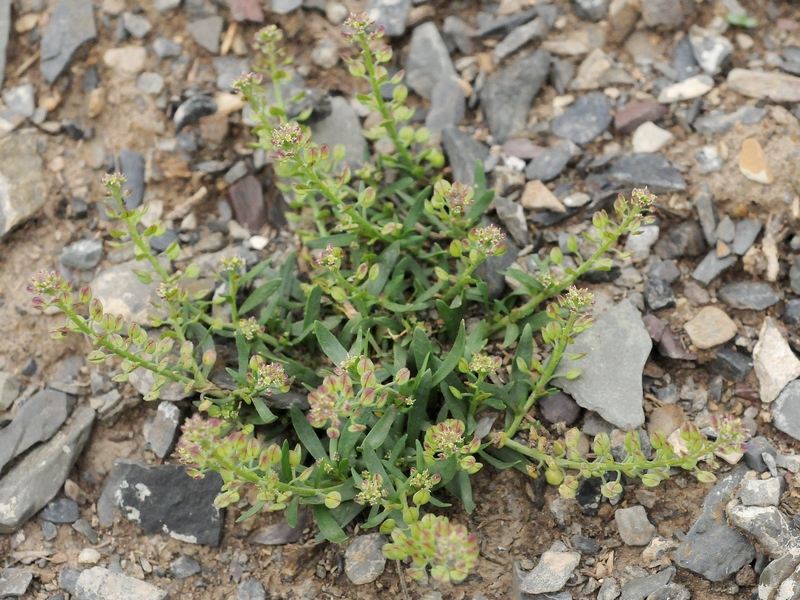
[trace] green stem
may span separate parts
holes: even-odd
[[[408,150],[402,142],[399,137],[395,123],[381,94],[380,85],[377,80],[376,73],[376,67],[367,40],[361,39],[360,44],[368,77],[378,109],[382,116],[384,125],[406,170],[410,173],[416,175],[418,170],[415,162]]]
[[[252,470],[243,467],[239,464],[215,456],[213,460],[214,464],[208,466],[213,470],[218,472],[223,471],[228,471],[234,473],[242,480],[258,485],[263,479]],[[325,488],[318,489],[303,487],[277,481],[273,485],[278,491],[285,492],[290,492],[294,495],[305,497],[312,497],[340,489],[341,485]]]
[[[482,256],[478,262],[473,264],[469,264],[462,274],[460,275],[458,280],[454,286],[442,297],[442,301],[447,304],[458,294],[460,293],[465,286],[469,283],[472,273],[476,270],[478,266],[484,262],[486,256]]]
[[[509,439],[513,437],[517,432],[523,420],[538,399],[543,396],[562,358],[569,341],[573,327],[578,317],[578,313],[571,312],[569,318],[562,328],[561,334],[554,347],[545,365],[544,371],[536,382],[534,389],[528,398],[525,404],[517,413],[510,427],[506,430],[506,434]]]

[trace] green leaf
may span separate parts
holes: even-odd
[[[377,450],[385,441],[398,414],[398,410],[396,406],[391,406],[371,429],[367,435],[363,443],[363,447]]]
[[[459,361],[463,356],[466,341],[465,322],[462,320],[460,324],[458,334],[455,343],[451,349],[443,359],[441,363],[437,368],[433,378],[432,385],[435,386],[444,380],[457,366]]]
[[[240,329],[237,329],[234,334],[236,343],[238,359],[238,373],[240,377],[244,377],[246,374],[249,366],[250,348],[245,339]]]
[[[281,472],[282,476],[285,481],[291,481],[292,477],[292,471],[290,459],[290,449],[288,440],[284,440],[282,445],[281,452]]]
[[[263,400],[260,396],[253,396],[252,398],[253,404],[259,416],[262,420],[263,424],[267,424],[275,421],[277,418],[270,410],[266,405]]]
[[[239,281],[240,285],[244,285],[260,275],[269,267],[272,261],[271,259],[266,259],[256,265],[245,274],[241,278]],[[290,254],[286,260],[294,263],[294,254]]]
[[[252,310],[262,304],[280,288],[283,283],[281,279],[273,279],[261,285],[253,291],[239,308],[239,312],[243,314]]]
[[[300,496],[294,496],[292,499],[285,512],[286,521],[290,528],[295,528],[297,525],[299,514],[299,510]]]
[[[333,543],[342,543],[348,538],[341,526],[337,522],[326,507],[322,504],[313,506],[314,515],[321,534],[325,539]]]
[[[366,286],[367,292],[374,296],[378,296],[383,290],[400,256],[400,243],[397,241],[391,244],[382,252],[377,264],[380,265],[378,277],[374,280],[369,282]]]
[[[303,331],[310,329],[319,318],[321,305],[322,291],[321,286],[315,285],[309,294],[306,302],[303,320]]]
[[[340,365],[344,361],[348,358],[348,353],[330,331],[324,327],[322,323],[318,321],[315,325],[315,334],[321,349],[336,366]]]
[[[314,429],[311,425],[303,412],[296,406],[291,406],[290,413],[293,427],[300,441],[306,450],[317,460],[321,460],[327,457],[327,453],[324,448]]]
[[[430,339],[422,327],[417,326],[414,331],[412,341],[411,347],[415,362],[418,370],[422,370],[422,366],[429,355],[433,354],[433,348]]]
[[[728,13],[727,18],[728,22],[732,25],[740,27],[752,29],[757,27],[758,23],[757,19],[744,13],[736,14],[732,13]]]
[[[519,328],[517,324],[513,323],[510,323],[506,326],[504,338],[502,345],[504,347],[508,347],[515,342],[519,334]]]
[[[463,317],[466,305],[460,302],[461,299],[457,297],[454,301],[459,303],[459,306],[452,308],[446,304],[443,300],[437,299],[435,303],[438,312],[445,324],[445,334],[448,340],[452,340],[456,335]]]
[[[237,518],[236,521],[237,523],[242,522],[253,516],[261,510],[265,506],[266,502],[262,501],[258,501],[249,509],[244,513]]]

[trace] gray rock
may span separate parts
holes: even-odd
[[[644,297],[648,307],[654,311],[674,307],[677,299],[669,283],[664,280],[656,278],[648,278],[644,285]]]
[[[621,589],[617,581],[614,577],[606,577],[598,592],[597,600],[614,600],[620,596]]]
[[[160,13],[164,13],[179,7],[182,0],[154,0],[154,6]]]
[[[471,54],[473,49],[472,36],[476,33],[470,24],[462,18],[456,15],[447,15],[444,20],[442,30],[443,35],[453,41],[457,48],[462,54],[467,55]]]
[[[746,537],[729,526],[725,520],[725,507],[747,471],[745,465],[740,465],[724,478],[716,483],[704,501],[702,513],[685,537],[675,554],[675,564],[712,581],[723,581],[754,559],[755,549]]]
[[[671,583],[666,586],[654,592],[647,597],[647,600],[691,600],[691,593],[683,586]]]
[[[525,175],[528,180],[539,180],[543,182],[548,182],[557,178],[564,170],[571,159],[572,155],[568,149],[556,146],[547,149],[529,163],[525,170]]]
[[[125,11],[122,16],[122,26],[129,34],[135,38],[140,39],[144,38],[152,29],[152,25],[146,17],[140,14],[136,14]]]
[[[628,299],[598,316],[595,326],[577,336],[571,349],[573,353],[588,352],[586,356],[576,361],[562,361],[557,372],[560,376],[575,368],[581,371],[580,376],[571,381],[559,377],[554,384],[573,397],[580,406],[597,412],[607,421],[622,429],[629,430],[638,428],[644,423],[642,378],[642,372],[652,347],[652,342],[642,322],[640,313]],[[609,354],[601,349],[614,346],[619,351]]]
[[[700,173],[704,175],[721,171],[723,166],[723,159],[719,154],[715,146],[711,145],[706,145],[695,153],[695,157],[700,166]]]
[[[147,94],[156,95],[160,94],[164,87],[164,79],[160,74],[153,72],[142,72],[137,79],[137,88]]]
[[[524,594],[549,594],[553,592],[557,592],[563,588],[573,571],[580,561],[580,554],[575,552],[563,552],[550,550],[543,553],[538,563],[534,569],[524,575],[519,583],[519,589]]]
[[[669,567],[655,574],[631,580],[622,587],[620,600],[644,600],[653,593],[669,584],[676,571],[675,567]]]
[[[376,26],[380,26],[384,27],[386,35],[390,37],[394,37],[401,36],[405,33],[408,16],[411,6],[411,0],[370,0],[367,7],[367,15],[375,22]]]
[[[741,484],[739,491],[739,496],[744,506],[778,506],[780,502],[780,498],[783,491],[782,479],[774,477],[766,480],[758,479],[744,480]]]
[[[537,405],[544,420],[552,424],[563,423],[568,426],[572,425],[576,421],[580,415],[580,407],[569,395],[560,392],[544,396],[537,401]]]
[[[717,241],[716,231],[718,223],[718,218],[716,210],[714,206],[714,197],[713,193],[707,185],[703,184],[695,195],[693,196],[692,201],[698,216],[707,243],[709,247],[714,248]]]
[[[553,120],[551,129],[555,135],[568,139],[577,144],[586,144],[591,142],[607,130],[612,118],[607,97],[603,93],[595,92],[579,97],[564,113]]]
[[[356,585],[361,585],[375,581],[384,571],[386,560],[381,549],[388,541],[386,537],[379,533],[372,533],[356,537],[348,547],[345,553],[345,572],[349,580]]]
[[[742,256],[747,252],[754,243],[761,230],[762,226],[759,222],[752,219],[742,219],[736,223],[735,235],[730,249],[736,254]]]
[[[146,285],[141,282],[131,269],[140,269],[149,270],[150,265],[135,261],[130,261],[106,269],[94,278],[92,285],[94,296],[101,300],[105,311],[117,315],[122,315],[126,322],[132,321],[145,326],[149,314],[158,312],[151,304],[159,301],[157,294],[158,284],[154,282]]]
[[[722,111],[715,112],[699,118],[694,122],[693,126],[696,131],[705,135],[719,134],[728,132],[739,122],[749,125],[761,122],[766,115],[767,111],[765,108],[760,108],[753,106],[746,105],[739,108],[735,111],[727,114]]]
[[[570,0],[573,10],[578,18],[593,22],[598,22],[605,18],[609,8],[610,0]]]
[[[27,591],[33,578],[33,574],[30,570],[22,568],[14,568],[11,567],[3,569],[0,573],[0,599],[8,598],[13,599],[23,596]]]
[[[131,465],[136,465],[145,466],[144,462],[132,459],[115,459],[111,472],[106,478],[102,492],[96,504],[98,519],[101,526],[108,527],[113,523],[117,506],[116,494],[120,485],[124,480]]]
[[[456,79],[448,77],[437,82],[432,91],[430,109],[425,120],[425,126],[433,133],[439,133],[447,126],[457,127],[463,120],[466,113],[466,102],[463,89]]]
[[[800,562],[800,551],[796,548],[787,552],[767,565],[760,574],[757,594],[758,598],[786,600],[794,596],[792,588],[797,589],[799,581],[797,579],[797,567]],[[783,586],[790,587],[783,594]]]
[[[719,289],[718,294],[718,298],[732,308],[743,310],[763,310],[779,302],[780,297],[769,284],[761,282],[737,281],[726,285]]]
[[[57,498],[50,502],[39,512],[38,517],[46,521],[53,523],[57,523],[61,524],[66,523],[70,524],[76,522],[80,517],[80,513],[78,505],[75,501],[68,498]]]
[[[707,74],[712,76],[717,75],[733,55],[733,46],[727,38],[717,35],[707,35],[703,36],[695,35],[690,35],[689,40],[698,64]]]
[[[239,584],[237,588],[237,600],[266,600],[266,592],[262,584],[253,579],[244,579]]]
[[[550,28],[543,18],[539,17],[511,31],[495,48],[493,54],[493,61],[497,64],[501,63],[504,59],[532,41],[537,40],[542,40],[547,37]]]
[[[789,551],[800,551],[800,532],[789,517],[778,508],[774,506],[762,507],[737,505],[730,509],[728,513],[729,522],[734,526],[752,536],[772,558],[777,558]]]
[[[257,544],[270,546],[279,545],[283,545],[300,541],[304,535],[304,531],[309,521],[309,517],[307,511],[301,510],[295,527],[289,527],[285,520],[275,524],[260,529],[250,537],[249,542]]]
[[[231,84],[242,75],[250,72],[250,65],[248,57],[242,58],[235,56],[226,56],[222,57],[214,57],[213,63],[217,76],[216,84],[218,89],[224,91],[232,91]]]
[[[686,189],[686,181],[664,156],[651,153],[640,153],[622,157],[616,161],[607,174],[611,179],[628,187],[642,187],[647,186],[651,192],[658,194],[682,191]]]
[[[224,24],[223,16],[211,16],[193,22],[187,25],[187,30],[197,44],[206,50],[215,55],[219,54],[220,46],[220,38]]]
[[[494,19],[482,26],[475,32],[474,37],[481,38],[499,36],[505,36],[515,29],[529,22],[541,14],[543,7],[537,7],[515,13],[511,15],[504,16]]]
[[[294,11],[302,6],[303,0],[271,0],[271,4],[270,4],[272,12],[279,14],[287,14]]]
[[[724,347],[716,353],[715,358],[705,366],[711,374],[717,374],[730,381],[737,382],[743,381],[746,376],[753,368],[753,362],[750,357],[735,350],[729,347]]]
[[[406,82],[409,88],[424,98],[431,99],[434,88],[438,82],[448,78],[458,79],[458,77],[446,46],[434,22],[427,22],[415,28],[412,34],[406,61]]]
[[[736,225],[729,215],[725,215],[719,223],[716,231],[718,239],[728,244],[732,243],[735,237]]]
[[[12,420],[11,424],[0,430],[0,472],[10,460],[24,452],[35,444],[48,440],[55,434],[66,420],[75,405],[75,397],[60,391],[47,389],[37,393],[21,406]]]
[[[487,282],[488,291],[488,295],[491,300],[499,299],[503,294],[507,285],[505,278],[501,273],[510,268],[517,258],[519,253],[519,249],[512,241],[507,239],[507,251],[501,256],[491,256],[476,269],[476,274]]]
[[[199,94],[191,97],[181,104],[176,111],[173,117],[176,134],[181,131],[184,127],[198,123],[201,118],[216,113],[218,109],[218,105],[214,99],[203,94]]]
[[[181,580],[201,572],[201,567],[199,562],[194,559],[184,555],[182,555],[170,563],[170,570],[174,579]]]
[[[75,595],[78,600],[167,600],[168,592],[148,583],[120,573],[116,573],[101,567],[95,567],[81,572],[75,585]]]
[[[686,21],[688,17],[693,11],[693,2],[690,0],[642,0],[640,7],[645,24],[649,27],[662,27],[666,29],[672,30],[680,28]]]
[[[71,422],[47,442],[39,446],[15,466],[0,482],[0,533],[11,533],[23,525],[28,519],[42,508],[57,494],[88,438],[95,416],[94,411],[90,407],[80,406],[73,412]]]
[[[125,175],[126,181],[123,186],[123,190],[127,195],[125,199],[125,205],[127,209],[132,209],[138,207],[141,203],[144,196],[145,182],[145,158],[139,153],[130,149],[124,148],[119,153],[117,158],[118,170]]]
[[[503,143],[515,134],[525,130],[529,111],[533,101],[547,78],[550,65],[550,54],[540,49],[531,54],[521,58],[490,78],[480,93],[480,99],[484,114],[496,143]]]
[[[10,30],[11,22],[11,0],[0,0],[0,90],[2,90],[3,85],[6,60],[6,53]]]
[[[367,143],[362,132],[361,124],[355,111],[346,99],[342,97],[332,97],[331,102],[331,114],[327,117],[311,126],[312,138],[319,145],[326,144],[331,148],[341,143],[346,149],[346,161],[352,170],[360,168],[363,164],[364,153],[367,147]]]
[[[731,255],[721,258],[718,257],[715,249],[712,249],[698,265],[692,273],[692,277],[703,284],[708,285],[720,274],[735,264],[737,260],[736,255]]]
[[[666,235],[660,237],[659,241],[655,246],[655,252],[663,259],[675,259],[686,256],[692,257],[700,255],[704,251],[706,247],[704,235],[700,226],[696,221],[687,221],[676,226],[667,228]]]
[[[442,143],[453,173],[453,180],[469,185],[474,184],[474,176],[477,161],[485,162],[489,155],[489,149],[481,142],[474,139],[469,135],[452,126],[444,129],[442,133]]]
[[[800,440],[800,380],[796,380],[789,383],[781,392],[772,404],[773,425],[778,429],[789,435],[795,439]]]
[[[82,240],[74,243],[64,249],[60,256],[60,263],[65,267],[75,270],[88,270],[94,268],[101,260],[103,253],[103,245],[101,241],[92,239],[90,240]]]
[[[746,448],[744,458],[746,463],[749,468],[758,472],[763,473],[767,471],[768,467],[764,461],[763,454],[768,454],[775,458],[778,456],[777,450],[774,448],[769,440],[762,436],[758,436],[751,439],[746,442]]]
[[[41,159],[36,150],[37,137],[32,133],[27,132],[5,136],[0,142],[0,180],[3,184],[0,188],[0,238],[36,214],[46,201]]]
[[[615,513],[615,519],[621,539],[627,546],[645,546],[650,543],[655,533],[655,528],[649,520],[643,506],[634,506],[633,507],[617,509]]]
[[[26,84],[3,91],[3,100],[7,109],[14,113],[26,118],[32,117],[36,108],[34,93],[34,88],[32,84]]]
[[[152,46],[153,50],[159,58],[173,58],[181,55],[183,47],[179,44],[166,37],[159,37],[153,42]]]
[[[79,533],[80,533],[93,545],[98,543],[98,535],[91,526],[85,519],[79,519],[72,524],[72,528]]]
[[[672,61],[672,65],[675,69],[677,73],[677,81],[683,81],[699,74],[699,69],[695,58],[693,49],[688,37],[683,37],[675,46],[673,50]]]
[[[82,45],[97,38],[97,33],[91,0],[58,0],[42,35],[40,65],[40,69],[44,78],[49,84],[53,83],[70,63],[74,55]]]
[[[784,322],[790,325],[796,325],[800,324],[800,299],[793,299],[786,302],[784,309],[784,317],[783,315]],[[0,410],[2,410],[3,400],[2,392],[0,392]],[[2,372],[0,372],[0,381],[2,381]],[[792,285],[793,292],[796,286]],[[2,389],[2,385],[0,382],[0,389]],[[795,265],[791,267],[794,269]]]
[[[516,242],[523,246],[527,244],[529,240],[528,225],[525,216],[524,209],[520,203],[501,196],[496,196],[493,201],[494,206],[498,217]]]
[[[18,378],[11,373],[4,371],[0,371],[0,412],[8,410],[17,398],[19,394],[21,384]]]
[[[186,474],[183,466],[178,465],[146,466],[127,464],[123,470],[124,475],[114,494],[117,506],[128,519],[142,528],[145,533],[166,535],[188,543],[215,546],[219,545],[224,522],[223,513],[212,504],[222,488],[222,478],[216,473],[209,473],[202,479],[193,479]]]
[[[60,588],[74,596],[77,592],[77,581],[80,576],[82,571],[66,567],[61,570],[58,579],[58,584]]]
[[[155,416],[151,422],[146,422],[143,431],[145,439],[151,450],[160,458],[164,458],[170,454],[174,446],[179,427],[182,421],[182,412],[180,408],[171,402],[166,401],[162,401],[159,405]]]

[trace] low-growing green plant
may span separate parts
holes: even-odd
[[[583,274],[612,267],[609,253],[625,258],[616,243],[649,221],[654,196],[642,189],[615,201],[614,218],[603,211],[596,213],[582,251],[575,236],[568,239],[569,262],[558,248],[534,258],[538,272],[509,268],[503,273],[516,284],[510,294],[492,299],[481,271],[498,269],[496,261],[506,250],[503,232],[485,217],[493,197],[477,164],[474,186],[442,179],[443,157],[424,128],[411,126],[402,72],[390,78],[384,65],[392,59],[391,48],[378,46],[382,34],[363,16],[353,15],[345,24],[357,51],[347,62],[352,76],[365,80],[367,91],[357,99],[377,115],[368,139],[388,139],[391,152],[367,158],[354,174],[343,162],[344,151],[315,144],[303,123],[309,113],[288,116],[299,97],[285,98],[290,65],[277,27],[266,27],[256,39],[264,58],[259,72],[242,77],[236,84],[257,119],[255,146],[266,149],[292,209],[292,224],[302,240],[298,255],[276,265],[267,260],[249,269],[238,255],[221,260],[215,296],[190,293],[188,282],[201,274],[198,265],[163,266],[180,257],[177,241],[158,256],[151,252],[150,239],[165,232],[163,223],[141,228],[146,208],[125,209],[122,175],[107,176],[108,214],[126,226],[111,235],[133,245],[137,259],[150,265],[135,272],[144,283],[158,282],[158,316],[151,317],[150,330],[108,313],[86,285],[77,290],[59,273],[41,273],[32,283],[36,309],[58,308],[67,318],[52,334],[82,333],[95,347],[88,359],[99,364],[115,357],[122,360],[115,381],[124,382],[136,368],[153,372],[156,383],[144,399],[155,400],[166,383],[177,382],[196,397],[197,412],[185,423],[177,452],[194,477],[217,471],[225,482],[216,505],[254,501],[241,520],[261,510],[284,511],[288,523],[295,526],[302,505],[310,508],[320,529],[318,540],[345,541],[347,525],[359,517],[362,528],[378,528],[392,539],[383,549],[388,559],[411,560],[410,574],[417,579],[429,574],[439,581],[461,582],[476,563],[480,550],[476,534],[436,513],[457,499],[469,514],[476,507],[470,478],[486,464],[548,479],[564,497],[574,497],[581,478],[602,478],[603,496],[620,495],[625,477],[653,487],[669,477],[673,467],[691,471],[703,482],[715,478],[698,463],[714,465],[713,454],[733,451],[744,439],[739,421],[717,420],[712,441],[687,422],[680,431],[688,450],[677,453],[659,432],[651,437],[653,452],[645,455],[636,430],[624,436],[625,459],[614,458],[608,434],[598,434],[588,452],[579,450],[579,430],[571,429],[560,440],[539,423],[532,412],[540,398],[554,392],[554,379],[580,377],[580,370],[558,371],[560,363],[582,358],[569,350],[577,335],[593,325],[591,293],[575,286]],[[307,403],[283,392],[307,389]],[[380,89],[393,84],[392,100],[384,100]]]

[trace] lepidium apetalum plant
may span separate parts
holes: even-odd
[[[93,346],[91,361],[120,360],[117,381],[124,382],[135,368],[153,372],[156,383],[146,399],[156,399],[166,382],[177,382],[194,395],[198,411],[185,424],[177,452],[196,478],[211,470],[224,478],[217,506],[254,504],[238,518],[247,519],[260,510],[283,511],[290,526],[296,524],[302,506],[314,513],[322,541],[342,542],[355,519],[363,529],[378,528],[392,539],[383,549],[388,558],[408,561],[412,578],[462,582],[479,559],[479,539],[461,522],[436,513],[457,499],[469,515],[476,507],[470,478],[488,465],[548,479],[564,497],[573,497],[582,478],[601,478],[603,495],[616,497],[630,478],[651,487],[670,477],[675,469],[691,471],[702,481],[713,481],[714,455],[735,450],[745,439],[740,422],[718,417],[710,440],[689,422],[680,430],[684,448],[676,449],[657,431],[646,454],[636,431],[626,434],[622,460],[605,434],[597,435],[588,453],[579,449],[579,430],[571,429],[559,437],[535,419],[537,400],[553,392],[556,378],[579,378],[582,355],[569,351],[577,336],[593,325],[591,292],[578,286],[583,275],[612,267],[611,255],[626,259],[617,242],[649,222],[655,197],[645,189],[617,199],[611,215],[598,211],[586,236],[588,252],[572,236],[567,243],[569,262],[557,246],[536,256],[537,272],[507,269],[505,275],[520,284],[504,297],[490,298],[484,274],[506,250],[505,235],[487,216],[492,197],[479,164],[473,186],[442,178],[443,157],[424,128],[412,126],[401,74],[390,79],[386,67],[393,54],[364,15],[352,15],[345,26],[356,52],[346,60],[349,70],[366,89],[357,99],[378,116],[368,138],[389,140],[390,153],[372,155],[353,173],[341,148],[318,146],[303,123],[309,111],[292,108],[303,96],[285,97],[292,65],[274,25],[257,34],[256,45],[263,54],[258,73],[243,76],[237,84],[257,122],[254,145],[266,150],[294,213],[306,277],[298,278],[295,256],[276,266],[265,260],[249,269],[236,253],[220,261],[214,297],[188,292],[201,269],[181,262],[177,242],[157,257],[150,250],[149,237],[163,233],[163,225],[140,226],[146,208],[126,209],[121,176],[107,177],[108,213],[126,226],[112,236],[135,246],[142,282],[157,282],[160,301],[147,329],[106,312],[87,286],[77,290],[58,273],[41,273],[32,284],[37,309],[58,308],[66,318],[53,334],[81,333]],[[392,100],[382,99],[381,85],[395,84]],[[288,389],[308,395],[282,396]]]

